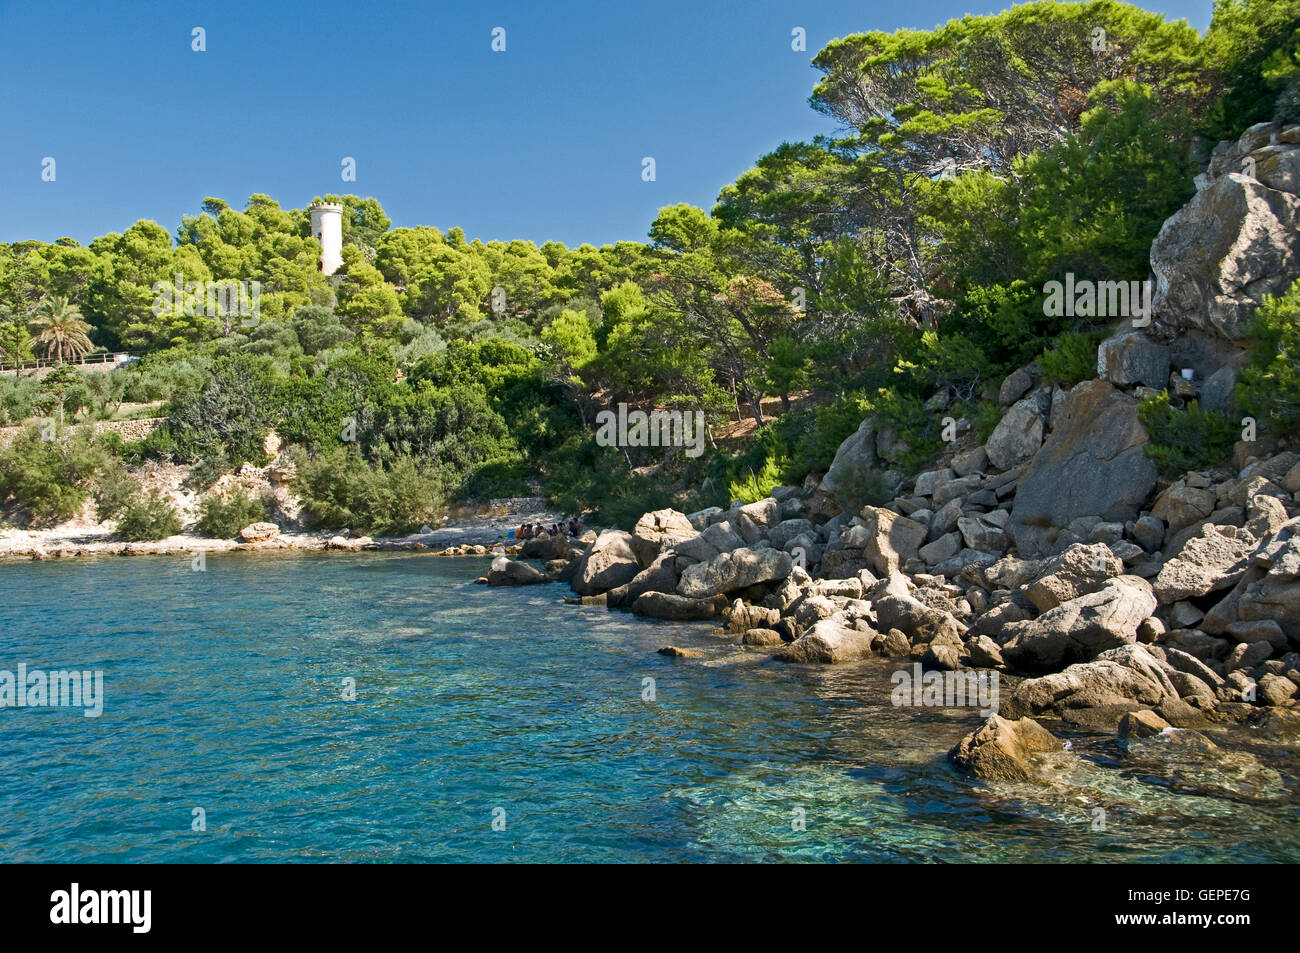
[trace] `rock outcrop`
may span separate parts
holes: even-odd
[[[1300,196],[1300,145],[1279,141],[1280,127],[1271,123],[1252,127],[1236,142],[1218,146],[1205,174],[1198,176],[1196,196],[1164,223],[1151,248],[1151,263],[1156,279],[1153,307],[1156,324],[1164,329],[1202,332],[1231,341],[1240,339],[1254,310],[1265,295],[1282,293],[1300,274]]]

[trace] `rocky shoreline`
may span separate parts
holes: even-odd
[[[1186,505],[1188,480],[1176,481],[1156,496],[1150,512],[1122,522],[1075,518],[1051,554],[1028,558],[987,546],[1013,547],[1001,530],[1013,518],[1015,484],[983,472],[960,477],[950,468],[922,472],[894,502],[814,523],[807,515],[824,503],[819,485],[779,488],[766,500],[686,514],[669,509],[645,514],[632,532],[606,530],[575,540],[529,539],[514,558],[499,557],[479,583],[497,586],[568,582],[576,604],[600,605],[658,619],[714,621],[727,642],[785,663],[838,665],[879,655],[928,672],[996,673],[1006,679],[998,711],[950,752],[954,765],[986,778],[1021,777],[1035,753],[1062,748],[1038,719],[1065,732],[1106,733],[1212,746],[1207,729],[1269,723],[1300,740],[1300,454],[1284,453],[1250,463],[1231,478],[1206,480],[1201,504],[1223,497],[1225,506],[1200,519]],[[958,542],[932,545],[949,534],[934,514],[955,503],[961,550],[947,554]],[[1013,487],[994,509],[989,484]],[[663,654],[690,658],[699,652],[665,645]]]
[[[464,526],[449,526],[401,537],[368,537],[330,531],[282,531],[273,523],[251,524],[236,539],[219,539],[188,535],[179,535],[156,541],[130,542],[117,538],[107,529],[100,527],[85,530],[26,532],[12,531],[0,534],[0,560],[40,560],[94,556],[130,556],[193,555],[198,553],[229,552],[333,551],[348,552],[375,551],[391,552],[411,551],[443,556],[483,556],[502,552],[518,556],[522,547],[502,538],[508,531],[504,522],[490,521],[473,521]]]
[[[542,561],[542,568],[501,558],[481,581],[495,586],[567,581],[577,601],[662,619],[714,621],[728,641],[786,664],[841,664],[880,655],[929,672],[1007,677],[996,712],[949,753],[954,766],[989,779],[1029,776],[1040,756],[1065,747],[1039,720],[1060,732],[1111,733],[1124,745],[1213,752],[1219,747],[1206,733],[1249,724],[1294,754],[1300,735],[1300,455],[1286,447],[1291,434],[1265,434],[1247,417],[1229,464],[1161,477],[1138,412],[1141,397],[1166,391],[1180,405],[1194,400],[1233,419],[1236,374],[1246,363],[1247,320],[1266,294],[1279,294],[1300,277],[1300,127],[1265,123],[1216,148],[1191,200],[1164,224],[1150,251],[1155,295],[1150,316],[1116,323],[1097,349],[1097,377],[1066,388],[1042,378],[1032,363],[1006,376],[997,392],[1002,418],[983,442],[966,420],[925,472],[904,475],[884,462],[901,437],[868,418],[841,446],[827,472],[756,502],[687,514],[669,509],[644,514],[631,533],[610,529],[575,542],[533,541],[519,555]],[[871,473],[893,488],[883,505],[842,505],[850,488],[870,485]],[[955,395],[940,389],[925,406],[938,416],[955,406]],[[664,646],[665,654],[690,657],[695,651]]]

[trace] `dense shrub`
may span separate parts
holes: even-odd
[[[1042,349],[1045,338],[1055,332],[1058,319],[1044,315],[1042,288],[1021,280],[1016,280],[1007,284],[969,287],[961,297],[953,314],[940,323],[940,334],[963,334],[988,358],[995,372],[1004,374],[1029,362]]]
[[[0,450],[0,502],[11,499],[20,504],[37,524],[52,524],[65,521],[75,516],[87,498],[92,483],[99,471],[108,465],[112,455],[103,442],[86,433],[63,434],[50,441],[43,440],[39,429],[33,426],[21,432],[8,447]]]
[[[246,355],[218,360],[201,389],[185,389],[173,397],[168,424],[178,446],[177,455],[188,462],[224,454],[235,460],[262,462],[264,458],[263,441],[280,416],[277,395],[277,376],[273,365],[267,358]]]
[[[40,389],[39,383],[34,377],[18,377],[7,375],[0,375],[0,425],[11,426],[18,425],[36,413]]]
[[[377,535],[396,535],[410,532],[435,519],[446,501],[444,488],[437,475],[423,470],[412,456],[398,456],[389,465],[372,467],[355,449],[339,449],[302,462],[298,466],[295,488],[305,511],[316,525],[328,529],[345,528]]]
[[[846,472],[832,496],[836,504],[846,513],[856,514],[866,506],[883,506],[894,498],[893,489],[884,475],[878,468],[852,470]]]
[[[637,476],[627,480],[617,489],[604,496],[594,512],[594,520],[601,525],[606,525],[630,531],[644,513],[667,507],[680,507],[674,495],[658,481]]]
[[[969,418],[979,443],[985,443],[996,428],[1002,417],[1001,407],[994,400],[982,400],[971,404],[962,405],[957,408],[958,416]]]
[[[824,472],[829,468],[840,445],[858,429],[867,413],[867,406],[859,394],[816,408],[813,412],[800,415],[807,423],[792,452],[794,470],[790,473],[793,479],[800,480],[809,472]]]
[[[786,484],[784,475],[789,463],[788,458],[781,456],[767,458],[759,470],[746,467],[746,473],[729,484],[729,494],[732,500],[741,500],[746,503],[750,503],[767,498],[775,486]]]
[[[1097,373],[1097,351],[1101,335],[1085,332],[1066,332],[1057,336],[1050,345],[1037,357],[1037,364],[1040,375],[1044,382],[1069,388],[1082,381],[1094,378]]]
[[[1187,471],[1218,465],[1228,456],[1238,435],[1238,427],[1217,411],[1202,411],[1196,401],[1190,401],[1184,411],[1173,406],[1167,392],[1144,398],[1139,405],[1138,416],[1151,438],[1143,451],[1155,461],[1164,475],[1172,477]]]
[[[1300,281],[1296,281],[1282,296],[1267,298],[1257,310],[1250,327],[1251,349],[1250,364],[1240,372],[1236,396],[1237,407],[1281,432],[1296,428],[1300,423]]]
[[[216,538],[233,538],[242,529],[250,524],[266,520],[269,509],[266,499],[238,490],[233,490],[224,494],[213,492],[204,496],[199,502],[199,517],[196,524],[197,531],[205,536]]]
[[[139,495],[139,485],[136,479],[120,461],[114,460],[105,466],[95,483],[92,493],[96,508],[96,515],[101,522],[118,519]]]
[[[130,541],[149,541],[163,539],[179,533],[182,526],[179,515],[175,507],[167,497],[156,490],[151,490],[146,493],[138,495],[121,513],[117,526],[117,534]]]
[[[877,452],[881,458],[908,471],[914,470],[933,456],[942,447],[941,420],[943,415],[928,410],[920,399],[881,388],[875,396],[867,401],[868,413],[877,424]],[[879,439],[885,431],[892,431],[893,441]]]

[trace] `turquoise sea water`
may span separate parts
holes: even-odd
[[[880,660],[833,668],[789,667],[736,647],[704,625],[650,623],[604,609],[563,606],[561,585],[499,591],[471,584],[488,560],[371,554],[208,555],[206,572],[191,572],[189,557],[111,558],[0,564],[0,668],[103,669],[106,707],[98,719],[72,709],[0,708],[0,861],[429,861],[1300,861],[1296,748],[1265,732],[1214,756],[1122,755],[1109,738],[1078,736],[1033,785],[985,785],[954,773],[945,750],[982,720],[975,712],[892,707],[889,676],[901,664]],[[666,643],[702,649],[703,659],[668,658],[654,652]],[[206,831],[192,830],[195,807],[206,812]],[[346,678],[355,679],[356,700],[343,699]]]

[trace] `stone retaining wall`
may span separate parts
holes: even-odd
[[[155,430],[167,418],[145,418],[136,420],[114,421],[99,421],[88,424],[74,424],[71,429],[81,430],[89,426],[94,434],[98,434],[110,431],[118,433],[124,441],[131,442],[142,440]],[[7,446],[24,428],[20,427],[0,427],[0,446]]]

